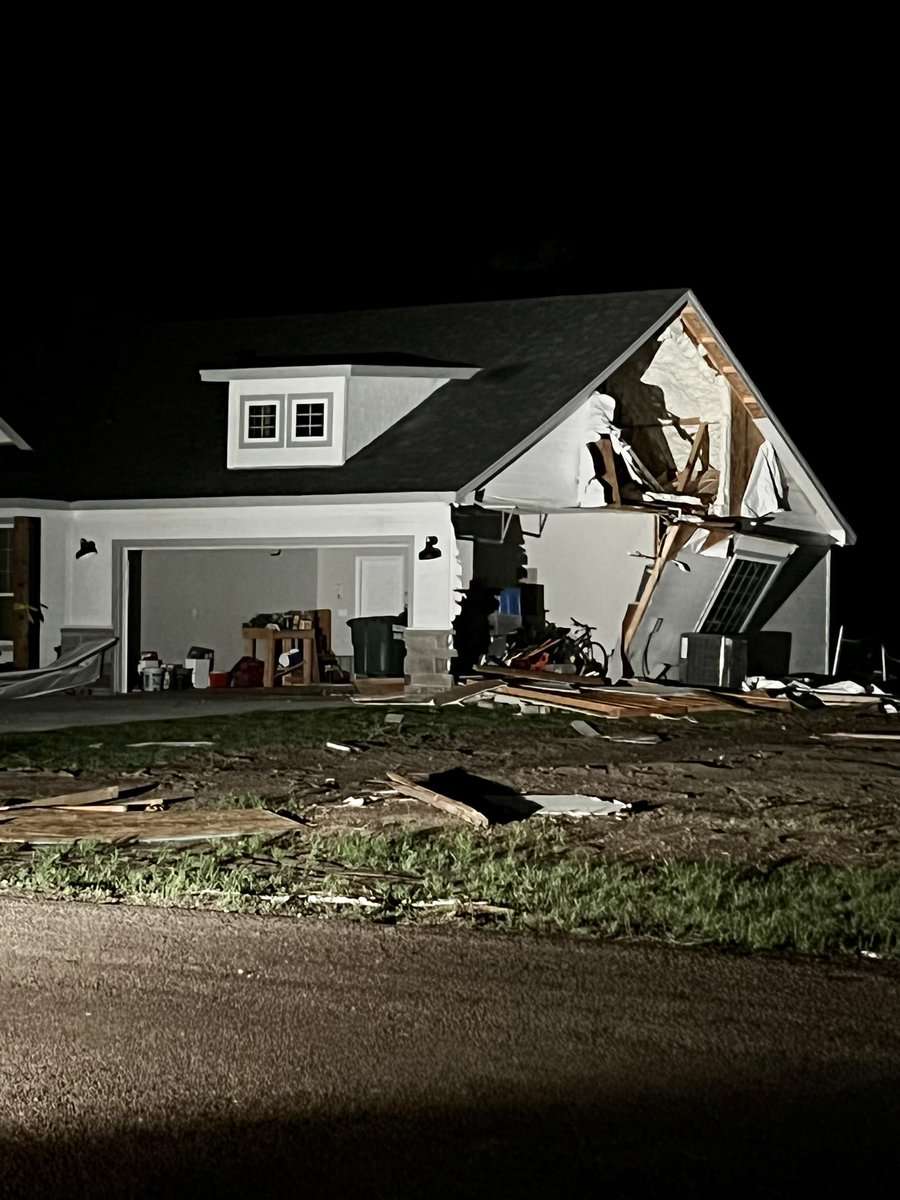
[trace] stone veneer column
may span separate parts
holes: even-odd
[[[446,690],[453,682],[449,669],[449,660],[453,655],[452,630],[428,630],[407,628],[404,632],[406,647],[404,670],[409,680],[409,688],[414,691],[435,692]]]

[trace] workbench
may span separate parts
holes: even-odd
[[[242,631],[245,656],[261,659],[264,665],[263,686],[267,688],[297,682],[306,685],[319,682],[318,659],[315,630],[258,628],[244,625]],[[280,654],[293,649],[301,649],[303,656],[302,667],[280,675],[277,661]],[[261,646],[261,651],[257,652],[257,646]]]

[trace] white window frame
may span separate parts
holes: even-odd
[[[283,372],[260,377],[238,378],[229,381],[229,401],[227,465],[229,469],[268,469],[341,466],[344,461],[348,375],[290,374]],[[312,438],[293,438],[295,414],[294,399],[298,402],[326,401],[326,435]],[[266,403],[280,404],[277,420],[277,437],[247,439],[248,406]]]
[[[258,446],[279,446],[283,444],[282,432],[284,395],[271,394],[273,395],[242,397],[242,445],[251,447]],[[275,434],[271,437],[251,437],[249,432],[250,416],[253,410],[263,407],[275,409]]]
[[[293,446],[316,445],[330,445],[332,440],[331,425],[332,421],[333,393],[329,392],[299,393],[293,392],[287,394],[287,401],[289,422],[287,428],[287,443]],[[323,417],[323,434],[312,436],[297,436],[296,429],[297,410],[300,405],[317,404],[322,405]]]
[[[763,547],[763,539],[746,536],[740,539],[730,560],[721,575],[713,593],[704,607],[695,626],[694,632],[703,632],[706,621],[716,604],[719,596],[737,562],[742,561],[756,562],[771,566],[775,569],[765,583],[750,609],[745,613],[738,632],[742,632],[747,627],[766,594],[772,586],[779,572],[793,551],[793,546],[789,544],[775,544],[768,541]]]

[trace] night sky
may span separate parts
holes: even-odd
[[[253,190],[250,176],[226,170],[184,183],[134,169],[106,189],[95,185],[51,209],[26,212],[8,248],[8,292],[14,296],[12,327],[114,316],[129,322],[207,318],[690,286],[857,533],[859,547],[836,553],[835,615],[859,632],[887,638],[892,652],[900,655],[900,619],[887,571],[894,568],[889,522],[896,476],[892,462],[898,433],[886,310],[873,281],[888,252],[882,207],[874,206],[866,222],[849,216],[853,182],[816,171],[808,177],[725,175],[710,164],[699,179],[656,179],[642,172],[540,175],[527,162],[508,172],[425,170],[421,164],[409,173],[326,172],[329,182],[314,186],[274,174]]]

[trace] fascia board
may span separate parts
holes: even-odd
[[[324,375],[361,376],[373,376],[395,378],[461,379],[469,380],[482,368],[474,367],[424,367],[333,364],[322,364],[313,366],[294,366],[209,369],[201,369],[199,373],[202,382],[229,382],[247,380],[314,378]]]
[[[809,484],[811,493],[809,498],[818,517],[840,545],[854,545],[857,539],[853,529],[834,504],[827,492],[805,460],[752,380],[730,348],[694,294],[689,291],[688,301],[702,319],[707,328],[714,334],[721,349],[738,371],[764,413],[760,430],[773,445],[789,474],[798,482],[804,480]]]
[[[400,492],[394,493],[369,493],[330,495],[246,496],[189,497],[171,498],[95,500],[72,501],[66,507],[73,510],[131,509],[137,510],[183,508],[190,509],[254,507],[260,508],[323,505],[365,505],[403,503],[436,502],[450,505],[456,499],[453,492]]]

